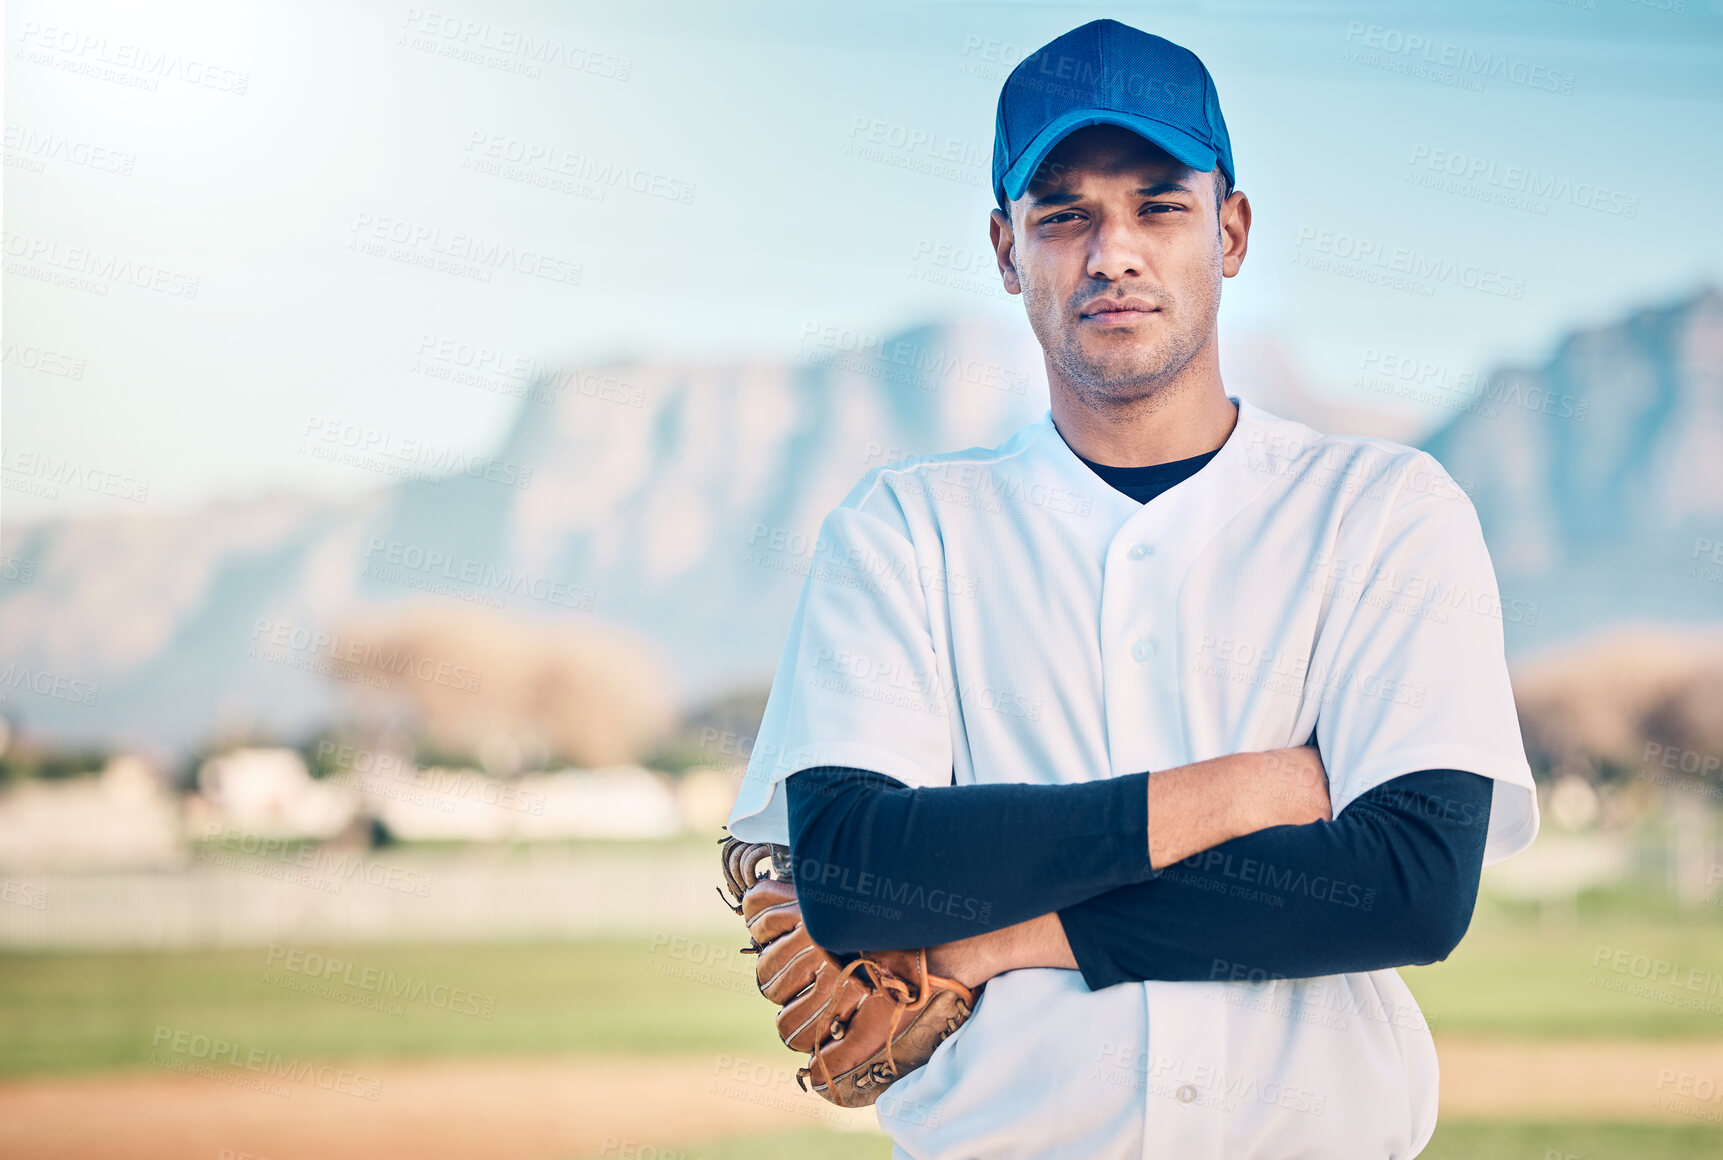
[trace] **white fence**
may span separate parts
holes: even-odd
[[[474,847],[440,850],[330,852],[327,848],[271,858],[213,854],[173,870],[116,872],[33,872],[12,868],[0,872],[0,949],[177,949],[262,945],[290,940],[313,943],[526,940],[730,931],[740,938],[739,927],[713,890],[719,879],[716,847],[672,845],[661,848],[622,845],[613,851],[562,846]]]

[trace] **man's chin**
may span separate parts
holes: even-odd
[[[1089,381],[1100,387],[1115,386],[1123,388],[1158,380],[1165,374],[1167,361],[1162,344],[1139,342],[1124,344],[1109,341],[1101,350],[1084,343],[1078,349]]]
[[[1072,376],[1073,380],[1083,383],[1087,393],[1116,402],[1126,402],[1148,397],[1156,393],[1164,381],[1164,374],[1160,367],[1133,365],[1124,367],[1086,365],[1081,376]]]

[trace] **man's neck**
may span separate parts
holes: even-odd
[[[1187,373],[1150,396],[1122,404],[1094,404],[1083,398],[1049,367],[1051,411],[1056,429],[1074,453],[1095,463],[1118,467],[1148,466],[1190,458],[1216,450],[1225,443],[1237,422],[1238,409],[1226,395],[1217,366],[1209,365],[1187,367]]]

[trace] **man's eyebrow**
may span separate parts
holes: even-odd
[[[1044,194],[1031,196],[1029,200],[1030,207],[1036,208],[1067,205],[1083,200],[1079,194],[1068,191],[1051,191]],[[1189,193],[1192,189],[1187,185],[1177,180],[1167,180],[1139,188],[1134,192],[1140,196],[1150,197],[1174,193]]]
[[[1029,202],[1030,207],[1043,207],[1072,204],[1082,199],[1077,193],[1065,191],[1047,193],[1030,197]]]

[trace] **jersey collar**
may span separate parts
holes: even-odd
[[[1179,543],[1195,548],[1266,489],[1275,476],[1269,449],[1288,439],[1280,428],[1298,426],[1262,410],[1245,397],[1227,396],[1239,409],[1234,429],[1209,464],[1144,505],[1108,485],[1083,463],[1057,430],[1049,407],[1039,422],[1035,443],[1057,479],[1075,492],[1093,497],[1092,511],[1115,536],[1129,533],[1138,538],[1151,536],[1171,549]]]

